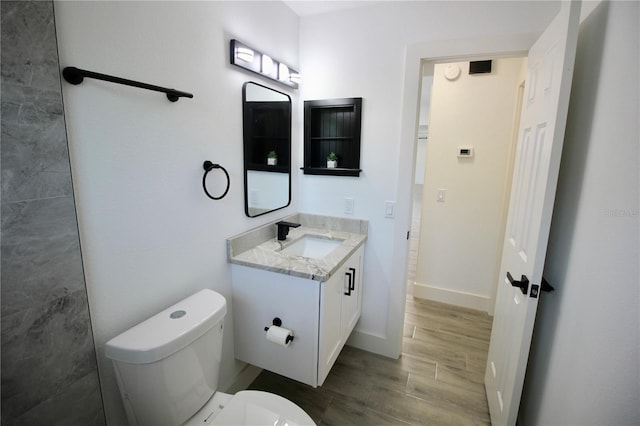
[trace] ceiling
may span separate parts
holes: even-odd
[[[326,13],[346,9],[361,7],[380,2],[382,0],[333,0],[329,1],[311,0],[283,0],[283,2],[299,16],[301,17]]]

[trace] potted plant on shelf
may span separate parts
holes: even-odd
[[[269,152],[267,156],[267,164],[271,166],[273,166],[277,165],[277,153],[273,150]]]
[[[336,168],[337,166],[338,157],[337,156],[334,152],[331,152],[327,157],[327,168]]]

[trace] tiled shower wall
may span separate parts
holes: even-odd
[[[53,7],[52,1],[1,1],[0,5],[1,27],[1,296],[1,425],[104,425],[104,418],[80,250],[63,113]]]

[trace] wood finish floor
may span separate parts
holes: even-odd
[[[483,382],[484,371],[488,349],[492,320],[486,313],[417,298],[407,295],[403,351],[398,361],[346,346],[338,358],[323,386],[314,388],[263,370],[249,388],[278,394],[296,403],[310,415],[318,425],[482,425],[490,422]]]

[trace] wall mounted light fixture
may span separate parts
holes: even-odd
[[[289,66],[270,57],[270,56],[260,52],[242,43],[235,39],[231,39],[230,44],[230,58],[231,64],[235,65],[268,78],[272,79],[297,90],[300,82],[300,74]]]

